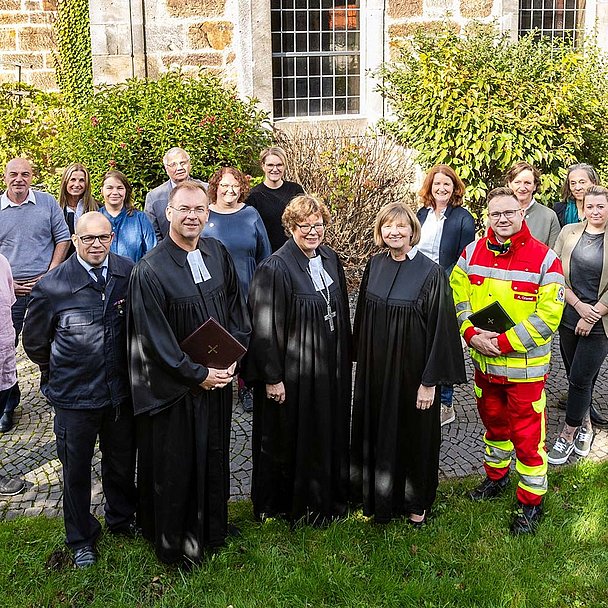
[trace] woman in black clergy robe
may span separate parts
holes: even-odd
[[[280,249],[258,266],[251,284],[248,301],[252,314],[253,333],[245,363],[245,376],[254,386],[252,498],[255,515],[259,518],[282,516],[292,520],[305,518],[310,522],[321,522],[346,513],[349,485],[349,459],[348,454],[352,373],[351,368],[349,307],[343,269],[335,251],[321,244],[330,215],[326,205],[312,196],[302,195],[294,198],[285,209],[282,222],[292,236]]]
[[[354,399],[351,450],[351,483],[353,502],[363,504],[363,513],[385,523],[395,517],[406,516],[415,527],[422,525],[435,498],[438,481],[440,438],[440,391],[436,386],[463,383],[466,379],[463,355],[452,296],[447,277],[440,266],[419,252],[415,246],[420,238],[420,223],[406,204],[392,203],[382,208],[376,217],[374,236],[377,245],[387,247],[388,251],[375,255],[368,263],[362,280],[355,318],[354,339],[357,368]]]

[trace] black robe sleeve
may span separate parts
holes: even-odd
[[[164,292],[155,274],[143,260],[135,266],[131,276],[129,290],[129,354],[133,400],[136,413],[156,409],[170,405],[182,397],[190,388],[194,388],[204,381],[208,374],[207,368],[194,362],[182,351],[168,322],[164,312],[166,305]]]
[[[291,288],[288,274],[283,267],[283,263],[277,256],[272,256],[260,264],[256,270],[250,286],[248,302],[252,318],[253,331],[249,349],[244,366],[244,376],[247,381],[260,381],[266,384],[275,384],[285,379],[284,366],[287,335],[287,321],[289,314]]]
[[[466,382],[466,373],[462,345],[459,333],[453,300],[447,276],[441,268],[437,267],[433,276],[429,277],[424,291],[421,295],[427,319],[427,330],[425,338],[426,358],[426,363],[421,382],[425,386],[461,384]]]
[[[358,295],[353,328],[353,361],[357,361],[357,350],[359,346],[360,333],[362,318],[365,307],[365,299],[369,278],[371,262],[371,259],[367,262],[361,282]]]

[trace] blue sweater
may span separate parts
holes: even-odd
[[[124,207],[116,217],[112,217],[103,206],[98,210],[111,222],[113,231],[115,236],[111,246],[111,251],[115,253],[129,258],[136,262],[156,245],[156,237],[151,222],[143,212],[139,211],[134,211],[130,217]]]
[[[211,236],[221,241],[230,254],[234,262],[244,296],[247,297],[250,281],[258,264],[272,253],[270,244],[264,224],[257,210],[249,206],[245,206],[234,213],[220,213],[210,210],[208,221],[204,228],[202,236]]]

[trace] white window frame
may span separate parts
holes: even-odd
[[[385,0],[360,0],[360,105],[358,114],[323,114],[315,116],[276,118],[273,113],[272,57],[270,0],[250,0],[250,2],[239,2],[240,10],[248,9],[248,23],[241,23],[240,49],[244,57],[250,57],[251,61],[244,62],[239,85],[241,91],[258,99],[262,107],[269,112],[272,121],[303,123],[325,121],[356,121],[374,122],[384,114],[384,104],[381,95],[376,91],[377,81],[371,74],[384,62],[388,50],[385,27],[386,11]],[[250,32],[252,36],[246,37],[245,32]]]

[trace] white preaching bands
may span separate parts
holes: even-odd
[[[187,254],[187,259],[193,279],[196,284],[209,280],[211,276],[208,269],[203,261],[201,253],[199,249],[195,249]]]

